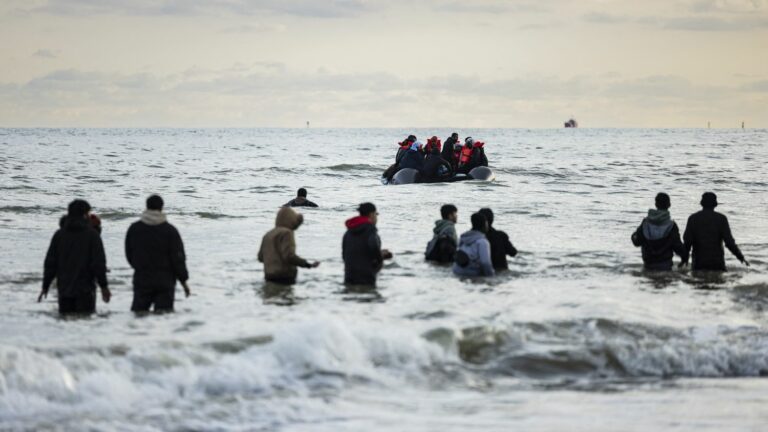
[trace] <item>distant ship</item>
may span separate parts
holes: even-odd
[[[564,127],[567,128],[577,128],[578,126],[578,122],[574,119],[572,118],[570,119],[564,123]]]

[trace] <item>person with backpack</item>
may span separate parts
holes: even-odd
[[[427,245],[425,253],[426,260],[441,263],[448,263],[453,261],[455,252],[458,244],[458,238],[455,227],[457,220],[457,208],[451,204],[446,204],[441,207],[441,219],[435,221],[435,226],[433,230],[433,237]]]

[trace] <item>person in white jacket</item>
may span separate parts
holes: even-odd
[[[453,269],[454,274],[461,276],[494,276],[495,272],[492,264],[491,257],[490,244],[486,238],[486,234],[488,230],[488,222],[485,216],[480,213],[476,213],[471,216],[472,230],[466,232],[461,235],[458,249],[456,253]]]

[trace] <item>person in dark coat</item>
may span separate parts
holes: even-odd
[[[424,163],[424,156],[421,150],[421,144],[417,141],[412,144],[410,148],[405,154],[400,161],[399,165],[399,169],[410,168],[420,171],[423,169]]]
[[[345,284],[375,286],[376,275],[382,267],[383,261],[392,258],[392,254],[387,250],[381,250],[381,241],[377,233],[376,225],[378,214],[375,206],[371,203],[363,203],[358,208],[359,216],[351,218],[346,221],[347,231],[344,235],[342,243],[342,256],[345,268]]]
[[[311,201],[307,199],[307,191],[304,187],[297,190],[297,197],[293,199],[284,205],[284,207],[318,207],[318,205]]]
[[[38,302],[47,297],[52,280],[57,279],[58,305],[60,314],[90,314],[95,312],[96,294],[96,282],[101,289],[102,299],[106,304],[110,301],[111,293],[108,287],[106,260],[103,244],[99,234],[91,225],[89,215],[91,207],[87,201],[77,199],[69,203],[67,216],[60,221],[61,227],[54,235],[51,241],[45,258],[42,290],[38,298]]]
[[[403,158],[407,153],[413,144],[417,142],[417,137],[414,135],[409,135],[402,143],[398,143],[399,147],[396,156],[395,165],[399,165]]]
[[[455,131],[450,137],[445,140],[442,150],[441,155],[442,158],[450,163],[454,172],[457,166],[458,161],[455,157],[455,148],[457,144],[460,146],[459,135]]]
[[[508,235],[505,232],[497,230],[492,226],[494,219],[494,214],[490,208],[481,208],[478,213],[483,214],[488,222],[488,230],[486,235],[491,247],[491,259],[495,270],[503,270],[508,268],[507,256],[514,257],[518,252],[509,239]]]
[[[703,270],[726,271],[723,244],[727,247],[732,254],[742,263],[749,267],[749,263],[745,258],[736,243],[732,235],[727,217],[720,213],[713,211],[718,204],[716,195],[711,192],[705,192],[702,196],[701,202],[702,210],[689,217],[683,237],[684,245],[686,252],[692,250],[692,270]],[[679,265],[681,266],[687,265],[687,259]]]
[[[175,288],[176,280],[180,281],[186,296],[190,296],[190,290],[187,284],[188,274],[185,262],[186,258],[182,239],[176,228],[168,222],[166,216],[162,211],[164,203],[159,195],[151,195],[146,202],[147,209],[141,214],[141,219],[130,226],[125,239],[125,249],[127,260],[134,270],[133,281],[134,296],[131,310],[135,312],[147,312],[154,304],[154,311],[172,311],[174,306]]]
[[[442,158],[439,149],[433,147],[430,154],[427,155],[421,172],[422,180],[426,182],[434,182],[449,178],[453,175],[452,167],[450,163]]]
[[[649,209],[646,217],[631,237],[632,243],[637,247],[641,247],[642,257],[645,269],[653,271],[668,271],[672,269],[673,263],[673,253],[677,254],[683,263],[688,260],[688,253],[681,240],[678,226],[671,218],[669,210],[671,203],[669,195],[663,192],[658,194],[655,199],[655,209]]]

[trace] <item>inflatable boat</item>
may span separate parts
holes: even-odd
[[[484,166],[473,168],[468,174],[456,174],[450,177],[429,181],[422,181],[420,171],[410,168],[399,169],[389,181],[386,176],[382,176],[381,180],[382,184],[389,185],[398,185],[420,183],[433,183],[452,182],[473,180],[480,181],[494,181],[495,175],[491,169]]]

